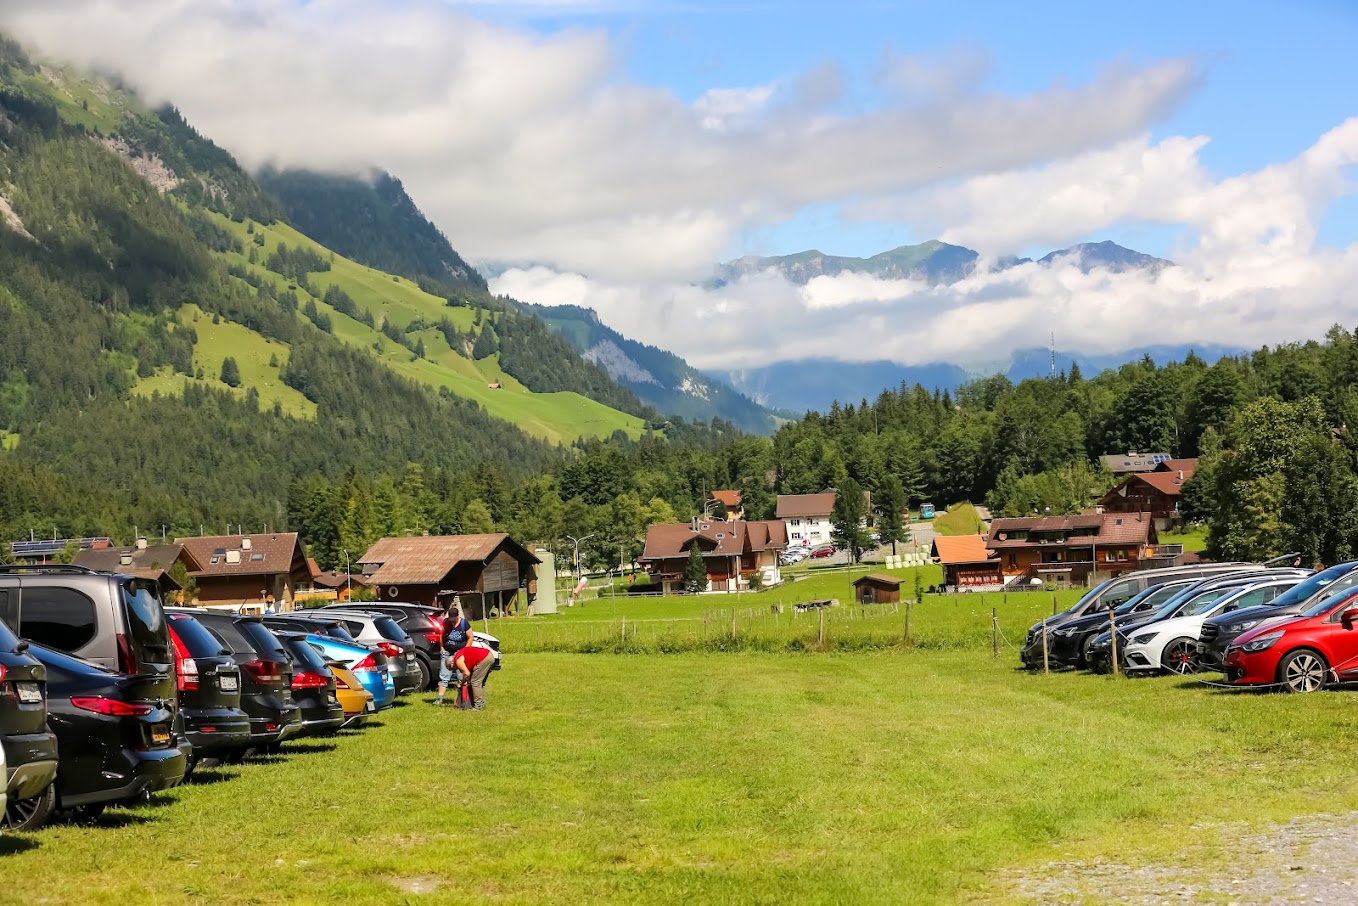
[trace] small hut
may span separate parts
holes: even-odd
[[[900,586],[904,580],[897,577],[881,574],[868,574],[854,581],[855,599],[858,603],[863,604],[896,603],[900,601]]]

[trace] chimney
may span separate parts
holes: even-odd
[[[1178,473],[1178,479],[1181,483],[1184,479],[1184,474],[1183,470],[1179,470]]]
[[[138,550],[145,550],[147,547],[147,539],[144,537],[138,537],[136,540],[136,545],[135,545]]]
[[[250,550],[252,547],[252,539],[248,537],[242,537],[240,546],[242,550]]]

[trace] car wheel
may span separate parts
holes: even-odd
[[[1107,675],[1110,671],[1108,660],[1102,656],[1087,657],[1086,661],[1088,669],[1096,675]]]
[[[37,795],[27,799],[11,799],[8,803],[4,815],[3,825],[7,831],[31,831],[39,829],[49,821],[56,804],[55,782]]]
[[[1090,633],[1081,644],[1078,666],[1088,669],[1092,669],[1091,664],[1090,651],[1097,633]]]
[[[1161,665],[1170,672],[1184,675],[1198,672],[1196,660],[1196,642],[1186,638],[1180,638],[1172,641],[1167,645],[1161,658]]]
[[[1283,689],[1289,692],[1306,693],[1318,691],[1324,688],[1328,679],[1328,666],[1321,654],[1309,649],[1300,649],[1290,653],[1282,659],[1278,669],[1278,677]]]
[[[434,688],[433,682],[434,678],[430,664],[425,659],[417,657],[416,662],[420,671],[421,679],[419,690],[424,691],[428,691]]]

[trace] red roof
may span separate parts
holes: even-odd
[[[984,534],[951,536],[935,535],[931,555],[942,565],[960,565],[986,562],[991,559]]]
[[[1116,545],[1144,544],[1149,542],[1153,526],[1151,513],[1106,513],[1062,516],[1009,518],[995,519],[985,545],[991,550],[1038,547],[1053,547],[1061,545],[1080,547],[1111,544]],[[1020,531],[1056,534],[1080,532],[1061,539],[1038,540],[1008,537],[1011,533]],[[1139,473],[1133,478],[1144,479],[1147,473]],[[1097,529],[1097,533],[1090,533],[1088,529]]]
[[[788,546],[786,523],[779,520],[745,522],[748,545],[751,551],[759,551],[773,549],[782,549]]]
[[[776,516],[780,519],[819,516],[829,517],[833,511],[837,495],[837,491],[826,491],[818,494],[788,495],[778,495],[777,500]]]
[[[717,490],[710,493],[711,497],[722,504],[728,509],[737,509],[741,507],[742,497],[740,490]]]

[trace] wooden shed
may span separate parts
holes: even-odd
[[[900,601],[900,586],[904,580],[897,577],[881,574],[868,574],[854,581],[855,599],[860,604],[895,603]]]
[[[385,538],[378,541],[360,559],[367,580],[382,601],[400,601],[446,607],[456,594],[470,618],[480,619],[492,611],[504,614],[514,607],[519,589],[524,589],[531,602],[539,559],[504,533],[470,535]]]

